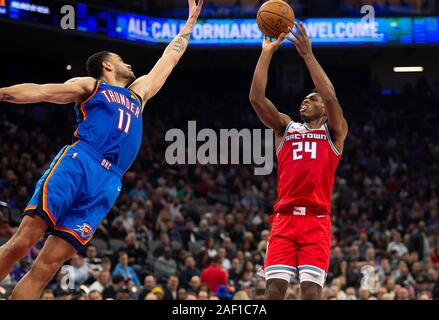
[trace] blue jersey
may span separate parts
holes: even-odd
[[[142,104],[140,99],[134,92],[129,89],[111,85],[101,80],[98,80],[95,90],[89,98],[79,105],[75,106],[77,118],[78,127],[74,134],[75,139],[86,144],[103,157],[117,167],[123,172],[127,171],[135,159],[141,146],[142,136]]]

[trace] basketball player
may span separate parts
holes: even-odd
[[[295,39],[282,33],[276,41],[264,40],[260,57],[255,71],[250,93],[250,101],[261,121],[274,130],[278,162],[278,200],[274,207],[274,213],[270,218],[272,227],[268,241],[265,263],[259,274],[266,279],[265,299],[283,299],[291,277],[298,273],[301,286],[301,299],[320,299],[330,260],[330,200],[336,167],[342,155],[344,142],[349,130],[332,84],[313,54],[310,40],[303,25],[296,23],[297,32],[290,30]],[[269,65],[273,54],[286,38],[295,43],[298,52],[304,60],[312,77],[316,90],[305,97],[299,109],[303,123],[295,122],[287,115],[279,112],[270,100],[265,97]]]
[[[12,299],[38,299],[45,287],[62,265],[89,242],[98,225],[112,207],[121,190],[121,179],[136,157],[141,144],[142,134],[142,113],[146,103],[159,91],[187,48],[190,36],[202,8],[203,0],[189,0],[189,18],[181,31],[165,50],[162,56],[150,72],[136,80],[130,65],[126,64],[117,54],[104,51],[92,55],[87,62],[87,69],[90,77],[72,79],[64,84],[23,84],[0,89],[0,100],[18,104],[35,103],[44,101],[59,104],[76,103],[76,108],[78,127],[74,134],[74,143],[61,149],[48,169],[37,183],[35,192],[24,212],[24,217],[17,231],[7,243],[0,248],[0,281],[10,272],[15,262],[24,256],[47,230],[49,235],[32,268],[16,286],[11,296]]]

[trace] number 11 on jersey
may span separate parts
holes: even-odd
[[[311,160],[312,159],[316,159],[316,155],[317,143],[315,142],[306,141],[303,141],[299,142],[294,142],[292,143],[293,149],[293,160],[299,160],[303,158],[303,152],[310,153]]]
[[[128,134],[129,132],[130,127],[131,123],[131,115],[127,112],[125,113],[123,109],[118,108],[119,114],[118,129]],[[126,113],[127,118],[125,126],[125,129],[124,126],[124,121],[125,115]]]

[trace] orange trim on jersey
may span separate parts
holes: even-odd
[[[83,245],[87,244],[91,239],[92,238],[91,236],[86,240],[82,239],[77,233],[70,229],[65,227],[60,226],[56,226],[54,229],[58,231],[64,232],[69,234],[76,238],[82,245]]]
[[[46,179],[43,185],[43,210],[49,217],[53,224],[54,225],[56,225],[56,220],[48,207],[47,192],[47,186],[53,174],[57,168],[59,164],[64,157],[68,150],[74,146],[79,142],[79,140],[73,144],[65,149],[63,153],[60,157],[51,171],[49,175]]]
[[[35,205],[31,205],[27,206],[24,210],[25,211],[29,210],[33,210],[37,209],[37,206]]]
[[[87,113],[85,107],[85,103],[86,103],[96,95],[100,86],[101,82],[99,79],[95,89],[91,95],[83,102],[80,105],[81,110],[83,114],[84,118],[83,120],[86,120],[87,116]]]

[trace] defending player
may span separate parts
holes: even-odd
[[[141,145],[142,133],[142,114],[145,103],[159,91],[187,48],[190,36],[202,8],[203,0],[189,0],[189,18],[179,35],[170,43],[159,60],[150,72],[136,80],[130,65],[126,64],[118,55],[105,51],[94,54],[87,60],[87,70],[90,77],[72,79],[64,84],[23,84],[0,89],[0,100],[18,104],[35,103],[44,101],[59,104],[76,103],[75,109],[77,114],[78,128],[74,134],[74,143],[62,149],[37,184],[35,192],[25,211],[25,215],[17,231],[7,243],[0,248],[0,281],[10,272],[15,262],[24,256],[47,230],[49,236],[31,269],[16,286],[11,296],[12,299],[38,299],[42,291],[67,259],[89,242],[98,225],[112,207],[121,190],[121,179],[134,160]]]
[[[303,25],[295,23],[299,34],[290,29],[296,40],[283,34],[276,41],[264,40],[261,55],[257,64],[250,92],[250,100],[257,114],[263,123],[274,130],[278,162],[278,200],[274,207],[274,215],[270,217],[272,226],[267,246],[267,252],[264,266],[259,274],[267,279],[265,299],[283,299],[291,277],[298,273],[300,281],[302,299],[320,299],[330,260],[330,201],[335,172],[343,151],[343,146],[348,130],[348,126],[336,97],[334,87],[313,54],[310,40]],[[294,122],[288,115],[279,112],[270,100],[265,97],[269,65],[273,54],[286,38],[295,43],[297,50],[304,60],[317,90],[305,97],[300,107],[300,113],[303,123]]]

